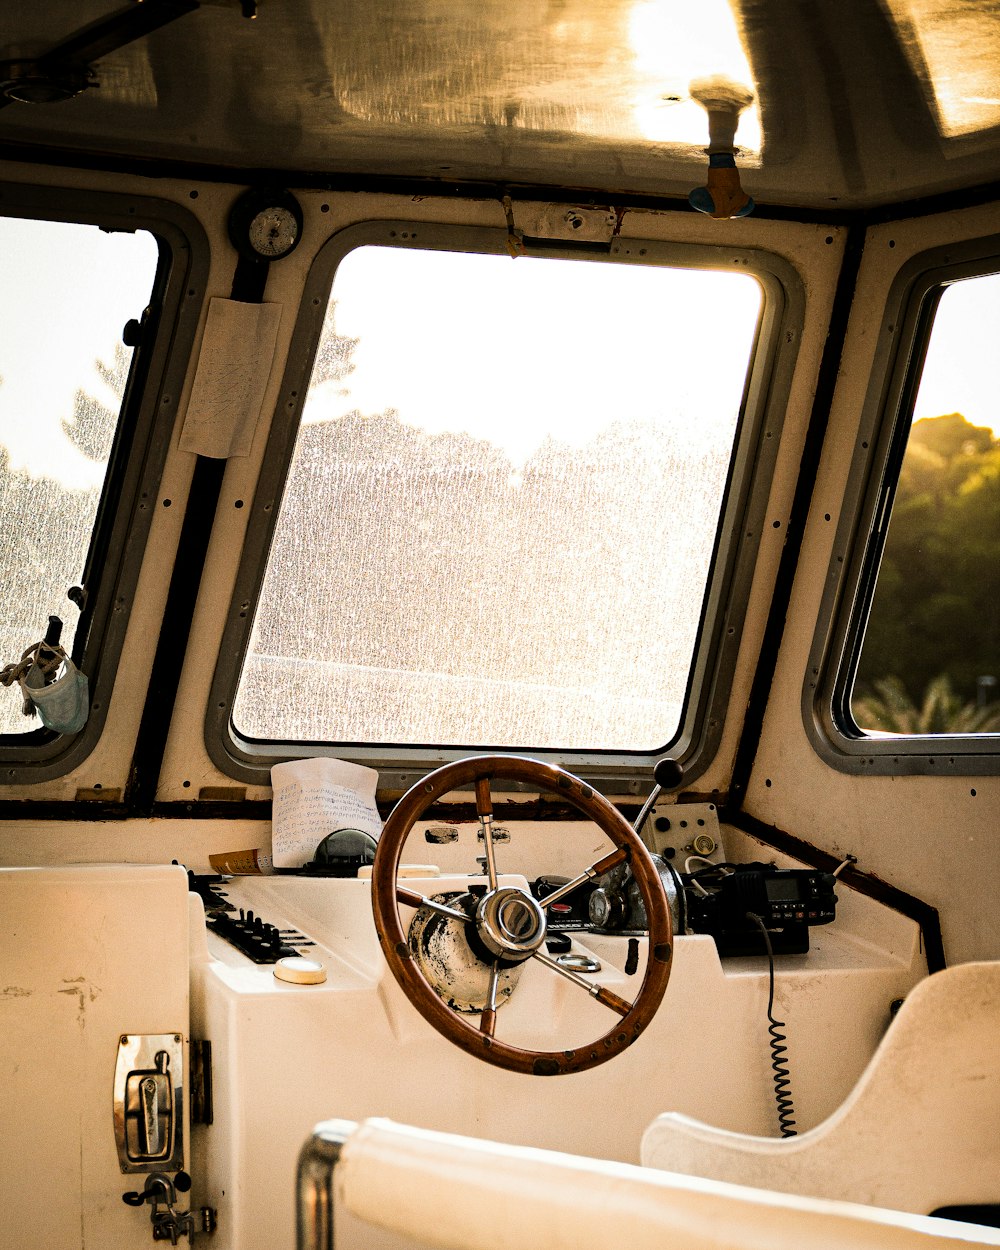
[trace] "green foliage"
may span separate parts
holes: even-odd
[[[952,689],[950,678],[945,674],[933,679],[919,703],[914,702],[900,679],[894,676],[877,680],[871,693],[855,700],[852,710],[859,727],[867,730],[908,735],[989,733],[1000,731],[1000,703],[994,702],[980,708],[975,701],[966,702]]]
[[[858,675],[854,712],[859,724],[885,729],[894,717],[927,715],[940,727],[949,716],[963,727],[950,732],[985,732],[970,728],[979,677],[1000,674],[1000,444],[988,428],[974,426],[957,413],[914,422],[903,464]],[[948,732],[942,727],[898,732]],[[862,720],[861,708],[870,717],[881,716],[888,721]]]

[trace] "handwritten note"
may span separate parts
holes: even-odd
[[[320,841],[333,831],[343,828],[360,829],[378,839],[382,826],[375,800],[378,774],[375,770],[325,756],[274,765],[271,770],[273,794],[272,819],[272,845],[273,863],[276,868],[298,867],[311,860]]]

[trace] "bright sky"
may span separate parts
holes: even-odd
[[[368,247],[352,252],[341,264],[335,282],[338,333],[360,339],[353,358],[356,368],[342,383],[319,388],[310,399],[309,419],[332,419],[354,408],[371,415],[395,407],[403,420],[432,432],[463,429],[501,445],[519,467],[548,435],[578,445],[618,416],[635,416],[683,429],[693,452],[730,439],[734,397],[740,394],[759,302],[758,284],[746,275],[656,269],[652,266],[470,255]],[[78,488],[98,483],[101,473],[66,437],[61,423],[72,416],[76,388],[103,397],[94,359],[111,361],[125,321],[143,312],[157,263],[156,243],[149,234],[106,234],[93,227],[0,219],[0,378],[0,440],[15,467]],[[1000,275],[955,283],[941,299],[914,418],[957,412],[1000,433],[995,364],[1000,336],[1000,281]]]
[[[351,252],[340,265],[334,283],[337,334],[359,339],[352,358],[355,368],[345,379],[314,389],[307,408],[308,420],[330,420],[354,409],[371,415],[395,408],[401,420],[428,431],[466,430],[503,448],[519,468],[548,436],[578,446],[615,420],[641,417],[673,430],[682,429],[693,453],[731,444],[762,294],[756,280],[743,274],[673,270],[648,266],[369,247]]]
[[[0,218],[0,443],[9,451],[12,466],[36,477],[51,477],[74,489],[101,483],[104,469],[81,454],[63,432],[62,421],[72,419],[77,388],[104,400],[107,390],[94,367],[95,358],[110,364],[127,319],[140,316],[149,299],[157,262],[157,245],[149,233],[107,234],[92,226]]]
[[[733,408],[741,393],[760,297],[758,284],[746,275],[603,263],[367,247],[351,252],[339,266],[334,285],[337,333],[359,340],[352,357],[355,368],[343,381],[317,389],[310,397],[306,419],[332,420],[354,409],[370,415],[394,408],[402,420],[431,432],[463,429],[503,447],[518,468],[549,435],[576,446],[619,417],[642,417],[668,428],[683,428],[693,454],[731,441]],[[913,419],[960,411],[970,422],[1000,431],[1000,404],[996,399],[995,359],[1000,337],[1000,278],[999,274],[953,284],[940,301]]]
[[[945,291],[939,303],[914,412],[914,420],[959,412],[974,425],[988,426],[1000,435],[1000,399],[997,382],[997,360],[1000,347],[1000,274],[957,282]]]

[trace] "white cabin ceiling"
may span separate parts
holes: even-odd
[[[256,20],[243,18],[241,0],[204,0],[197,9],[88,62],[98,85],[52,105],[8,100],[0,110],[0,155],[135,164],[136,168],[212,166],[296,182],[370,177],[566,188],[618,196],[680,197],[703,181],[708,119],[687,93],[691,79],[710,73],[751,77],[758,103],[745,113],[737,136],[746,187],[759,204],[827,212],[871,208],[983,186],[1000,179],[1000,3],[935,0],[711,0],[408,0],[258,0]],[[88,24],[135,7],[101,0],[53,0],[38,7],[2,0],[0,61],[29,61],[50,53]],[[145,0],[145,12],[170,0]]]

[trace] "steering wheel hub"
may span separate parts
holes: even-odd
[[[479,938],[485,947],[496,956],[507,963],[520,962],[530,958],[544,944],[546,933],[546,918],[542,907],[531,895],[516,887],[502,887],[485,894],[477,908],[475,921]]]
[[[407,939],[412,959],[422,976],[450,1009],[464,1015],[481,1013],[490,1002],[491,973],[494,963],[498,963],[496,983],[493,989],[493,1008],[498,1009],[509,999],[521,975],[522,963],[511,960],[497,960],[478,937],[475,912],[479,899],[471,893],[451,891],[433,895],[415,912],[408,929]],[[461,919],[445,916],[431,909],[435,903],[442,903],[465,916]]]

